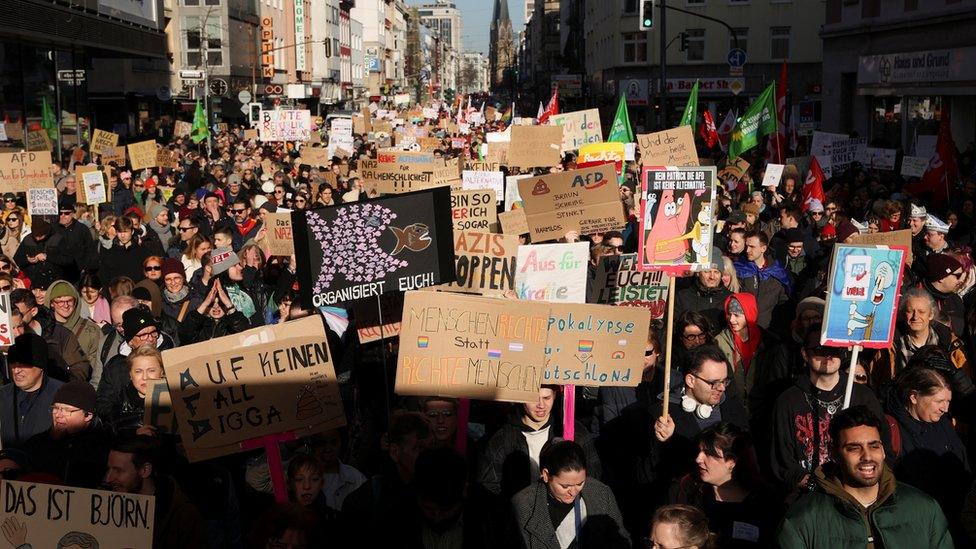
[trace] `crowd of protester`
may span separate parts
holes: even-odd
[[[3,195],[0,291],[10,292],[13,345],[7,350],[0,389],[0,478],[155,495],[154,547],[267,548],[348,547],[461,548],[951,547],[976,545],[976,495],[970,455],[975,392],[969,358],[976,353],[976,270],[970,248],[976,228],[976,179],[953,182],[947,205],[916,192],[898,174],[852,167],[825,182],[826,199],[802,202],[802,174],[788,167],[779,186],[749,192],[762,177],[761,151],[750,153],[754,168],[738,181],[720,181],[712,268],[678,279],[672,334],[655,322],[647,336],[642,379],[637,387],[601,387],[577,392],[574,440],[563,439],[562,387],[543,386],[533,404],[472,401],[468,424],[459,424],[459,401],[443,397],[403,398],[389,393],[396,366],[397,338],[361,345],[351,304],[349,330],[328,333],[348,427],[282,444],[290,504],[275,503],[266,456],[258,450],[190,464],[181,449],[179,436],[142,423],[148,383],[165,377],[161,352],[314,314],[300,305],[295,257],[269,256],[266,214],[371,199],[358,165],[373,156],[388,136],[356,135],[352,154],[337,156],[326,167],[305,164],[300,149],[243,139],[241,129],[215,135],[211,153],[162,127],[160,139],[180,159],[176,168],[135,171],[113,163],[106,172],[111,199],[97,211],[77,201],[78,183],[69,162],[55,166],[58,216],[29,216],[23,194]],[[819,344],[831,248],[862,233],[910,230],[913,256],[903,275],[893,346],[859,353],[851,407],[842,409],[850,352]],[[637,252],[639,208],[638,162],[627,162],[620,196],[629,221],[620,231],[563,238],[591,242],[591,279],[603,256]],[[450,148],[451,136],[431,126],[431,135],[445,138],[437,156],[476,155],[484,130],[504,128],[497,123],[475,129],[464,150]],[[576,168],[571,153],[557,166],[531,171],[537,174]],[[664,365],[671,348],[671,390],[665,395]],[[972,173],[973,157],[960,154],[964,173]]]

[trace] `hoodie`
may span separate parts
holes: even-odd
[[[56,321],[74,334],[85,356],[93,369],[99,369],[101,365],[99,361],[99,345],[101,337],[101,331],[97,324],[82,315],[82,307],[86,305],[81,298],[79,293],[72,284],[65,280],[56,280],[47,289],[48,302],[65,296],[69,296],[75,299],[76,305],[71,315],[64,321],[57,320],[57,314],[52,315]],[[52,306],[52,313],[56,310]]]

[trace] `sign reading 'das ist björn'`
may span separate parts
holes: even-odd
[[[455,276],[453,232],[450,193],[448,186],[349,204],[292,212],[292,223],[302,302],[309,309],[372,297],[388,292],[410,290],[453,281]]]
[[[205,342],[164,351],[163,363],[180,434],[190,462],[240,452],[240,442],[268,435],[289,432],[303,436],[342,426],[346,423],[322,317],[316,316],[253,329]]]
[[[156,500],[154,496],[19,481],[3,480],[0,486],[3,513],[0,517],[3,535],[10,547],[21,549],[64,548],[147,548],[152,546]]]
[[[507,292],[514,290],[514,283],[517,257],[519,248],[519,240],[517,236],[483,232],[464,231],[455,233],[455,246],[456,280],[442,288],[449,291],[500,296]]]
[[[713,228],[713,205],[715,198],[716,169],[712,166],[658,169],[652,169],[645,166],[642,172],[640,232],[639,237],[639,269],[643,271],[650,270],[701,270],[710,268]]]
[[[613,164],[604,164],[592,168],[557,173],[520,180],[518,184],[533,243],[559,239],[572,230],[584,235],[624,228],[626,222],[616,180]]]
[[[642,307],[650,310],[652,320],[659,320],[664,318],[667,308],[667,298],[669,278],[663,271],[638,271],[636,254],[603,255],[597,269],[596,276],[589,290],[588,302],[621,306]]]
[[[553,303],[550,310],[546,356],[546,365],[542,383],[569,384],[588,386],[636,386],[641,380],[644,352],[651,314],[645,308],[615,307],[606,305]]]
[[[395,388],[397,395],[446,396],[510,402],[537,402],[544,364],[550,304],[470,296],[444,292],[408,292],[405,297],[401,328]]]
[[[576,303],[586,303],[586,287],[587,267],[589,259],[589,245],[585,242],[572,243],[520,246],[516,263],[516,293],[519,299],[529,301],[546,301]]]

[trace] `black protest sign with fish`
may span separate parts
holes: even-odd
[[[304,306],[315,308],[368,298],[389,292],[402,291],[451,282],[455,279],[453,232],[449,187],[441,187],[366,201],[302,211],[293,211],[292,218],[301,299]]]

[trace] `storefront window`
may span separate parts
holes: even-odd
[[[922,135],[937,135],[942,114],[943,102],[941,96],[914,96],[908,98],[907,105],[907,136]]]
[[[901,111],[902,97],[897,97],[875,97],[873,101],[872,132],[872,141],[882,141],[893,144],[901,143],[901,127],[902,115]]]

